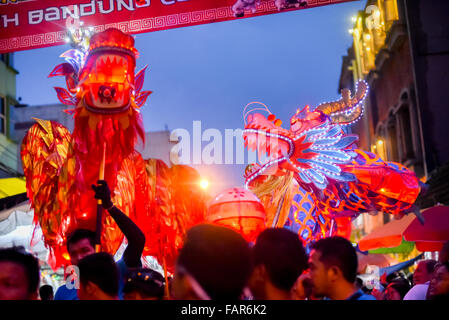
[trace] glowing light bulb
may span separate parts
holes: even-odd
[[[205,190],[206,189],[209,187],[209,181],[205,179],[202,179],[200,182],[200,187]]]

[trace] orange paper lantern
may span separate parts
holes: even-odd
[[[249,190],[242,188],[231,188],[224,191],[215,197],[209,205],[208,212],[206,218],[207,221],[213,224],[230,228],[241,234],[248,242],[254,242],[260,232],[265,229],[265,210],[259,199]]]

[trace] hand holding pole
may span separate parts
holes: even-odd
[[[103,206],[102,208],[103,203],[101,199],[98,199],[97,204],[96,230],[95,249],[97,253],[101,251],[101,243],[102,223],[102,214]],[[103,151],[102,158],[100,166],[99,175],[99,180],[104,180],[105,164],[106,147],[106,143],[104,143],[103,146]],[[95,188],[94,189],[96,192]]]

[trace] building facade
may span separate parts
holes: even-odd
[[[17,103],[16,98],[16,76],[19,72],[13,68],[13,54],[0,54],[0,178],[19,176],[17,152],[17,145],[11,138],[11,111]]]
[[[449,204],[449,128],[449,110],[447,106],[449,97],[449,20],[446,15],[449,10],[449,0],[368,0],[364,10],[359,12],[353,17],[354,27],[349,31],[353,36],[353,43],[343,60],[339,86],[339,91],[344,88],[354,89],[354,85],[358,79],[365,79],[371,88],[365,102],[365,115],[351,130],[360,136],[359,147],[374,152],[386,160],[401,163],[415,172],[418,177],[429,185],[429,190],[418,198],[417,204],[423,209],[439,203]],[[365,234],[388,221],[392,217],[380,214],[376,216],[363,215],[356,224]]]
[[[170,168],[173,164],[170,153],[173,147],[177,142],[170,139],[171,133],[167,130],[163,131],[154,131],[145,133],[145,144],[143,145],[140,140],[136,146],[136,150],[142,155],[143,159],[159,159],[164,161]]]
[[[73,116],[64,112],[64,110],[68,109],[68,106],[63,104],[57,103],[59,104],[38,105],[34,106],[22,105],[17,105],[14,109],[12,116],[12,132],[10,137],[19,144],[21,144],[24,137],[29,128],[37,122],[32,118],[37,118],[47,120],[51,120],[59,123],[65,127],[71,132],[73,132],[74,124]]]
[[[68,108],[67,105],[59,104],[39,105],[33,106],[18,104],[11,110],[11,130],[10,137],[17,145],[17,151],[18,163],[17,167],[19,172],[23,175],[23,171],[20,153],[20,148],[24,137],[29,128],[37,122],[32,118],[37,118],[47,120],[51,120],[59,123],[67,128],[71,132],[73,132],[74,125],[74,121],[72,116],[63,111]]]

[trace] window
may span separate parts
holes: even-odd
[[[397,137],[397,132],[396,119],[393,115],[389,120],[388,126],[387,129],[388,137],[389,153],[388,160],[397,162],[399,158],[398,152]]]
[[[377,125],[379,120],[378,111],[377,99],[376,95],[374,91],[372,91],[369,93],[370,105],[370,111],[372,123],[373,128],[376,128]]]
[[[397,1],[395,0],[385,0],[384,3],[384,17],[386,21],[387,25],[391,25],[394,20],[398,20],[399,18],[397,5]]]
[[[383,212],[383,224],[385,224],[389,222],[390,222],[391,218],[390,220],[391,215],[389,213],[385,212]]]
[[[406,161],[406,160],[414,158],[414,152],[412,135],[413,131],[412,129],[411,122],[410,111],[408,105],[403,105],[398,113],[401,129],[401,161]]]
[[[3,53],[5,54],[0,54],[0,61],[4,62],[7,66],[13,67],[13,54],[7,53]]]
[[[4,97],[0,97],[0,134],[6,134],[6,100]]]
[[[384,139],[381,135],[376,141],[374,145],[374,148],[375,152],[381,159],[386,160],[388,159],[386,149],[386,139]]]
[[[386,125],[384,124],[379,123],[377,126],[376,130],[376,134],[373,140],[371,147],[371,152],[375,153],[378,156],[385,161],[388,160],[387,155],[387,148],[386,144],[387,142]]]

